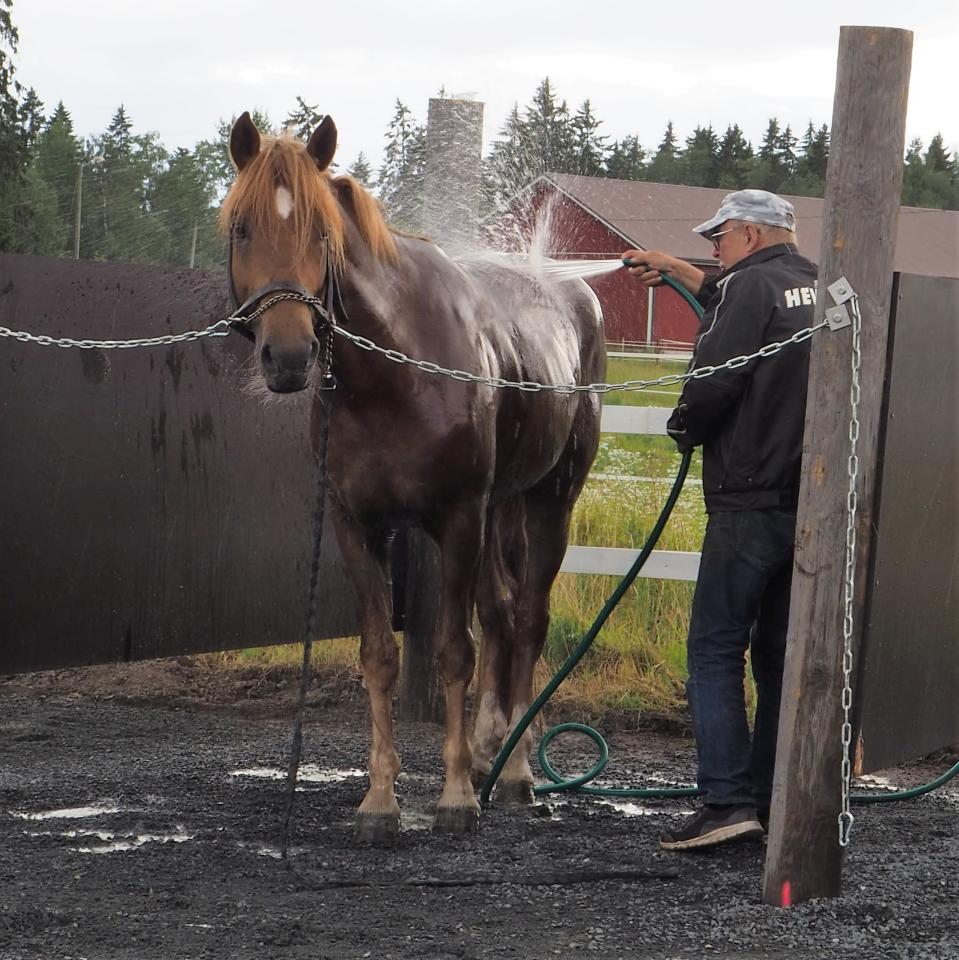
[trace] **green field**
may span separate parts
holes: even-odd
[[[553,698],[598,714],[622,709],[658,715],[673,713],[682,706],[685,675],[685,638],[693,588],[692,583],[638,578],[611,616],[589,654]],[[592,473],[606,475],[589,481],[575,508],[570,540],[575,545],[641,548],[669,492],[669,483],[620,480],[615,477],[652,477],[671,481],[679,467],[680,456],[670,438],[654,436],[603,434]],[[618,583],[618,577],[561,574],[552,594],[552,619],[545,655],[544,676],[559,666],[590,624]],[[700,486],[687,483],[657,548],[698,552],[706,525]],[[610,359],[607,382],[655,378],[684,370],[684,363],[650,360],[628,360]],[[678,385],[604,396],[604,403],[673,407],[681,389]],[[689,478],[701,478],[701,457],[695,454]]]

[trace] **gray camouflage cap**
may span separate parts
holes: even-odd
[[[795,230],[796,221],[794,208],[792,204],[775,194],[764,190],[754,189],[744,189],[726,195],[716,215],[692,230],[698,234],[708,237],[718,227],[727,220],[734,220],[754,222]]]

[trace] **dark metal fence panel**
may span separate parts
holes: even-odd
[[[959,280],[900,275],[894,299],[893,353],[889,379],[877,533],[857,693],[860,721],[862,770],[875,770],[959,742]]]
[[[180,345],[126,350],[65,349],[0,340],[0,673],[297,641],[304,633],[316,471],[311,444],[311,402],[266,404],[245,394],[241,386],[252,346],[235,334]],[[224,276],[186,270],[57,260],[0,255],[0,325],[39,334],[97,339],[131,339],[204,328],[227,314]],[[325,533],[318,637],[356,634],[353,598],[328,525]]]

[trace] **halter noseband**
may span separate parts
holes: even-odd
[[[307,304],[316,314],[314,330],[329,329],[335,325],[334,312],[334,299],[342,309],[342,300],[327,244],[326,278],[323,301],[301,285],[291,280],[280,280],[269,283],[258,289],[241,304],[238,299],[233,278],[232,264],[233,256],[232,231],[228,248],[228,258],[227,271],[230,296],[234,308],[230,318],[230,327],[253,342],[257,337],[249,325],[274,304],[283,300],[296,300]],[[257,307],[270,293],[278,295]],[[324,235],[322,239],[328,244],[328,236]]]

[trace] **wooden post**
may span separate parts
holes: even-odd
[[[777,906],[840,893],[841,855],[837,820],[841,801],[841,714],[844,574],[847,515],[851,330],[822,331],[813,338],[788,640],[763,901]],[[862,319],[858,506],[854,652],[858,650],[873,513],[879,423],[885,376],[894,255],[902,177],[906,106],[912,42],[911,32],[891,28],[841,27],[829,165],[826,185],[816,317],[818,323],[833,302],[826,287],[844,275],[858,295]]]

